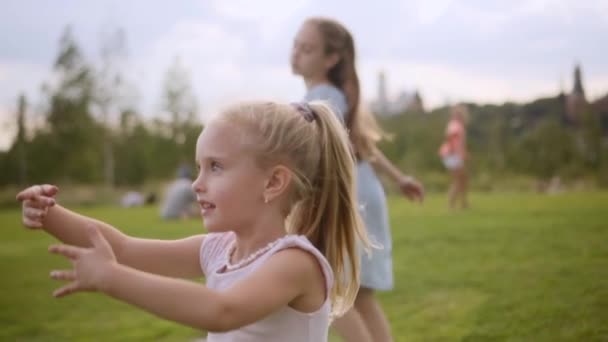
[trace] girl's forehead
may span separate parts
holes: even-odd
[[[196,148],[197,150],[197,154],[208,151],[234,153],[245,148],[249,139],[249,134],[246,134],[245,130],[235,124],[220,120],[213,120],[204,128],[199,137]]]
[[[301,26],[296,39],[310,43],[313,42],[317,42],[321,40],[321,35],[319,31],[315,25],[311,23],[306,23]]]

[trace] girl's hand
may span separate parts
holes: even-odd
[[[58,280],[71,281],[70,283],[54,291],[52,296],[61,297],[74,293],[84,291],[98,291],[104,288],[105,283],[108,274],[116,263],[116,259],[111,247],[107,241],[99,231],[96,226],[90,224],[87,228],[92,248],[84,248],[68,245],[53,245],[49,247],[49,252],[62,255],[71,260],[73,266],[73,270],[55,270],[51,271],[50,276],[54,279]]]
[[[58,193],[58,188],[53,185],[45,184],[43,185],[34,185],[20,192],[16,197],[17,200],[22,202],[22,221],[25,227],[35,229],[43,227],[43,221],[47,213],[49,208],[56,204],[54,196]]]
[[[423,185],[410,176],[403,176],[398,180],[398,185],[402,193],[406,196],[411,200],[421,202],[424,200],[425,193]]]

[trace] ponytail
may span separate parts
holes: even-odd
[[[366,248],[370,245],[360,216],[356,197],[354,167],[355,161],[345,130],[335,114],[324,103],[314,102],[310,106],[315,115],[314,123],[318,128],[318,136],[320,147],[320,157],[316,176],[311,181],[311,194],[298,202],[292,211],[289,225],[295,234],[305,235],[326,257],[334,272],[336,281],[330,295],[334,302],[333,311],[334,316],[341,316],[353,305],[360,284],[359,273],[359,256],[357,240],[361,240]]]

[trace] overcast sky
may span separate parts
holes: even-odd
[[[146,116],[157,116],[160,111],[162,78],[177,55],[190,72],[194,90],[204,117],[234,100],[258,98],[292,101],[300,99],[305,91],[302,81],[291,74],[288,59],[293,37],[302,21],[310,15],[331,16],[343,22],[354,35],[358,51],[358,63],[364,98],[368,100],[375,97],[378,71],[384,70],[387,76],[389,95],[395,96],[402,91],[419,90],[427,107],[437,106],[449,101],[468,101],[500,103],[507,101],[524,101],[541,96],[554,95],[560,88],[571,89],[573,68],[576,61],[582,65],[583,79],[588,97],[592,99],[608,93],[608,0],[505,0],[491,1],[438,0],[386,1],[256,0],[104,1],[54,1],[8,0],[0,4],[0,148],[6,147],[14,132],[12,123],[19,93],[24,92],[32,104],[31,111],[42,110],[40,84],[51,79],[51,68],[58,51],[58,41],[66,25],[70,25],[87,59],[98,64],[102,33],[121,27],[125,30],[127,38],[127,76],[138,88],[137,108]]]

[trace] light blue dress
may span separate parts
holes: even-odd
[[[392,243],[386,197],[383,187],[370,163],[366,161],[358,161],[356,169],[357,194],[362,217],[371,241],[376,245],[380,245],[381,249],[373,249],[370,256],[366,253],[362,253],[361,260],[361,287],[377,290],[390,290],[394,287],[392,257]],[[307,93],[304,99],[306,101],[322,100],[327,102],[332,109],[339,115],[343,121],[348,109],[346,98],[342,91],[331,85],[323,84],[311,88]]]

